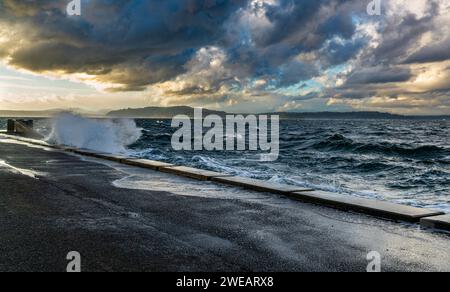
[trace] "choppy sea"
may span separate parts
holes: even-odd
[[[41,120],[37,122],[36,128],[47,136],[49,140],[74,146],[112,152],[124,152],[131,156],[151,159],[254,178],[362,197],[375,198],[409,205],[434,208],[450,213],[450,121],[436,120],[282,120],[280,126],[280,153],[278,161],[270,162],[261,159],[261,152],[247,151],[174,151],[171,146],[172,135],[176,129],[171,128],[171,120],[110,120],[94,121],[78,117],[70,116],[57,121]],[[5,128],[5,121],[0,119],[0,128]]]

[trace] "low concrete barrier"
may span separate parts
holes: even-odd
[[[94,156],[98,158],[104,159],[115,162],[122,163],[123,161],[128,159],[128,157],[121,155],[109,154],[106,153],[102,154],[98,154],[98,156]]]
[[[120,155],[102,153],[90,150],[68,147],[57,145],[51,145],[45,142],[2,133],[0,133],[0,137],[17,140],[23,142],[57,149],[97,158],[104,159],[129,165],[136,166],[206,181],[211,181],[261,192],[276,193],[293,199],[315,204],[324,205],[342,210],[359,212],[383,218],[406,221],[416,223],[420,222],[423,227],[446,230],[450,230],[450,215],[446,215],[442,212],[422,208],[418,208],[386,202],[366,199],[319,191],[292,186],[272,183],[254,179],[238,177],[215,172],[180,166],[176,166],[162,162],[143,159],[135,159]]]
[[[169,167],[164,167],[160,168],[160,171],[167,173],[174,174],[199,180],[203,180],[206,181],[210,180],[214,178],[223,177],[230,177],[231,175],[210,171],[181,166],[173,166]]]
[[[378,201],[332,193],[317,191],[311,192],[298,192],[290,194],[289,196],[300,201],[325,205],[343,210],[360,212],[379,217],[418,223],[421,218],[443,214],[445,213],[437,211],[421,208],[417,208],[404,205],[396,204],[382,201]]]
[[[98,158],[102,158],[107,155],[109,154],[105,153],[104,153],[92,150],[86,149],[68,148],[66,148],[64,149],[74,153],[82,155],[87,156]]]
[[[128,165],[155,170],[157,171],[164,167],[171,167],[175,165],[167,163],[162,162],[144,159],[132,159],[130,158],[128,159],[123,160],[123,163]]]
[[[128,157],[121,155],[99,152],[94,150],[78,148],[62,146],[57,146],[59,147],[55,147],[55,148],[66,151],[81,155],[97,158],[111,161],[121,163],[125,160],[129,158]]]
[[[450,231],[450,215],[440,215],[442,216],[438,216],[422,218],[420,222],[422,227],[427,228],[438,229],[443,230]]]
[[[257,191],[264,192],[269,192],[284,195],[294,192],[298,192],[302,191],[304,192],[313,191],[312,189],[308,189],[300,187],[293,186],[267,182],[255,179],[245,178],[233,176],[234,177],[213,177],[212,180],[213,181],[221,183],[245,188]]]

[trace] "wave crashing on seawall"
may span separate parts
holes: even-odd
[[[142,136],[142,130],[138,128],[134,120],[130,119],[92,119],[69,113],[64,113],[55,117],[51,122],[51,131],[46,140],[50,143],[57,144],[109,153],[123,153],[127,151],[127,146],[136,142]]]

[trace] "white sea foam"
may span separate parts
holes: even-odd
[[[58,144],[110,153],[121,153],[126,152],[126,147],[135,142],[141,137],[142,131],[136,125],[133,119],[91,119],[68,113],[63,113],[52,119],[51,132],[47,139],[48,142]]]

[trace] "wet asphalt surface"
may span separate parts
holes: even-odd
[[[267,200],[258,201],[232,198],[197,197],[195,193],[188,196],[167,192],[118,188],[111,183],[125,177],[127,173],[97,161],[86,161],[76,156],[14,143],[0,143],[0,185],[0,271],[49,271],[64,272],[68,263],[66,256],[69,251],[78,251],[81,255],[82,271],[228,272],[337,271],[365,271],[368,263],[366,257],[369,252],[378,251],[382,257],[382,271],[450,271],[450,236],[420,229],[417,225],[408,225],[298,202],[267,194]],[[167,179],[182,188],[184,179],[167,175]],[[223,187],[224,194],[231,189]],[[162,175],[155,173],[155,180]]]

